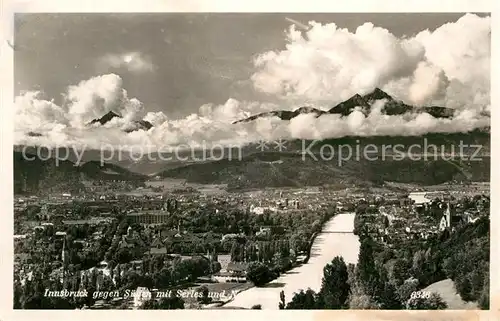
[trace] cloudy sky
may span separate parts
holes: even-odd
[[[272,127],[273,135],[300,136],[304,129],[277,123],[273,120],[252,126],[260,128],[228,128],[228,124],[241,117],[275,108],[292,109],[305,103],[327,108],[359,91],[364,92],[380,86],[392,95],[413,104],[438,104],[462,110],[489,110],[489,94],[490,19],[487,15],[441,14],[235,14],[175,13],[171,14],[17,14],[15,21],[15,77],[17,142],[25,142],[28,138],[19,133],[29,129],[46,134],[53,141],[75,141],[91,135],[83,132],[83,124],[109,110],[119,111],[127,120],[147,119],[163,129],[148,133],[133,133],[125,137],[114,131],[109,141],[151,142],[159,140],[174,144],[205,139],[226,142],[235,137],[242,141],[261,136]],[[366,131],[367,121],[354,114],[355,119],[338,125],[356,134],[377,134]],[[448,125],[453,130],[478,126],[476,114],[467,115],[473,122]],[[424,118],[426,131],[432,131],[443,124]],[[413,130],[384,128],[383,133]],[[303,23],[311,30],[306,32],[300,25],[287,18]],[[344,131],[326,134],[342,135]]]

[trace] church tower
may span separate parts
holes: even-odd
[[[447,208],[445,212],[446,222],[448,228],[451,227],[451,214],[450,203],[448,201],[447,205]]]
[[[64,237],[63,241],[62,254],[61,252],[62,268],[62,283],[64,283],[66,278],[66,262],[65,249],[66,237]]]
[[[63,240],[63,244],[61,258],[64,266],[65,258],[65,237]]]

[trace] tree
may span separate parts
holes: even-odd
[[[471,282],[470,281],[466,274],[462,275],[456,276],[454,280],[457,291],[460,295],[462,299],[466,301],[470,301],[474,298],[470,295],[472,288]]]
[[[152,299],[145,301],[141,307],[141,309],[147,310],[156,309],[164,310],[175,309],[184,309],[184,303],[183,299],[176,295],[169,297],[160,299],[159,301]]]
[[[279,308],[280,310],[285,309],[286,305],[285,300],[285,295],[283,289],[280,293],[280,299]]]
[[[482,292],[479,298],[478,303],[480,308],[484,310],[489,310],[490,307],[489,302],[489,285],[484,287]]]
[[[418,286],[419,282],[416,278],[410,278],[406,280],[405,280],[402,285],[398,287],[396,291],[400,302],[407,302],[413,292],[417,291]]]
[[[360,293],[355,292],[350,295],[349,300],[349,308],[352,309],[358,309],[362,310],[367,309],[379,309],[380,307],[379,303],[374,302],[372,298],[366,294]]]
[[[45,304],[47,308],[56,309],[74,309],[75,305],[67,298],[54,297],[52,298],[45,298],[41,300],[46,301]]]
[[[309,288],[307,291],[302,290],[298,293],[294,293],[294,295],[291,301],[287,304],[286,309],[299,309],[304,310],[311,309],[315,309],[317,308],[317,304],[316,302],[317,296],[315,292]]]
[[[347,266],[349,279],[348,282],[350,286],[350,292],[348,300],[348,305],[350,309],[379,309],[380,307],[378,303],[373,300],[370,296],[365,293],[358,277],[356,266],[354,264],[350,264]]]
[[[122,271],[120,265],[117,265],[116,270],[116,272],[114,274],[116,285],[117,288],[120,288],[122,285],[122,274],[121,276]]]
[[[390,282],[394,284],[396,286],[400,286],[403,282],[406,279],[410,276],[408,272],[408,268],[406,262],[401,258],[397,258],[399,259],[393,259],[387,262],[386,267],[389,275],[388,276],[390,280]]]
[[[271,271],[268,266],[260,262],[254,262],[249,265],[249,266],[247,274],[247,279],[254,283],[255,286],[261,286],[272,280],[275,276],[275,274],[271,272]]]
[[[383,226],[386,228],[390,227],[389,226],[389,220],[387,216],[384,216],[383,221]]]
[[[350,291],[350,287],[348,283],[348,274],[347,267],[342,257],[336,256],[329,264],[325,266],[323,272],[322,285],[319,294],[325,306],[322,308],[331,309],[340,309],[346,306],[346,301]]]
[[[210,263],[211,265],[211,272],[214,274],[220,271],[221,270],[221,266],[220,262],[214,261],[216,262],[212,262]]]
[[[375,295],[376,282],[378,282],[379,276],[374,262],[373,245],[374,247],[373,240],[367,236],[361,243],[358,258],[357,272],[359,280],[364,289],[365,293],[371,296]]]
[[[401,303],[397,295],[395,285],[389,281],[387,273],[383,267],[378,274],[379,278],[376,283],[375,300],[381,304],[381,309],[401,309]]]
[[[202,296],[200,297],[198,297],[198,301],[202,303],[203,304],[207,304],[211,302],[212,300],[213,299],[209,297],[209,290],[207,286],[201,286],[198,290],[199,294],[200,292]]]
[[[273,257],[272,263],[274,266],[275,270],[279,271],[280,273],[290,269],[291,265],[291,263],[290,259],[286,256],[285,256],[280,252],[276,252]]]
[[[153,299],[149,299],[142,304],[140,308],[144,310],[148,310],[159,309],[159,303],[157,300]]]
[[[22,303],[23,291],[21,283],[17,280],[15,280],[14,285],[13,300],[14,298],[14,309],[21,309],[22,307]]]
[[[421,279],[424,273],[425,259],[425,252],[422,250],[420,250],[416,252],[415,253],[413,257],[412,268],[413,275],[418,279]]]
[[[129,249],[125,248],[121,248],[113,254],[112,255],[114,261],[119,263],[120,264],[126,263],[130,262],[133,258],[131,253]]]
[[[230,252],[231,260],[233,262],[237,262],[241,261],[240,258],[240,244],[235,240],[233,240],[233,241]]]
[[[423,297],[423,296],[411,298],[407,301],[406,306],[407,309],[416,310],[437,310],[446,309],[447,305],[440,296],[436,293],[431,293],[429,297]]]
[[[480,308],[485,310],[489,310],[490,289],[489,271],[487,269],[484,277],[483,286],[483,287],[481,292],[479,296],[478,303]]]

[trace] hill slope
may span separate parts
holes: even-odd
[[[379,185],[386,181],[427,185],[439,184],[451,181],[488,181],[490,169],[489,157],[485,158],[483,162],[471,162],[436,160],[421,160],[417,161],[409,159],[400,160],[382,159],[373,161],[365,160],[353,160],[345,161],[339,166],[338,159],[324,160],[314,160],[313,158],[291,153],[258,153],[245,157],[241,160],[223,160],[200,164],[193,164],[164,171],[158,174],[163,177],[182,178],[192,182],[226,184],[231,188],[256,188],[271,187],[332,185],[347,186],[366,186]]]
[[[474,310],[479,309],[477,302],[465,302],[460,296],[456,289],[454,282],[450,279],[444,279],[446,280],[439,281],[432,284],[421,290],[427,292],[434,292],[439,294],[443,300],[447,303],[448,309],[455,310],[463,310],[470,309]]]
[[[453,146],[455,153],[459,152],[459,144],[482,147],[477,157],[483,158],[479,161],[467,161],[463,160],[447,161],[440,156],[436,159],[432,157],[418,161],[406,159],[400,161],[391,159],[391,155],[371,161],[363,157],[359,160],[354,156],[348,161],[342,161],[340,167],[338,157],[334,157],[329,160],[316,160],[307,154],[303,157],[304,148],[309,146],[312,142],[298,140],[286,142],[286,149],[282,152],[271,152],[275,146],[269,144],[268,153],[256,153],[258,146],[254,144],[248,145],[241,149],[241,160],[236,160],[239,151],[224,149],[224,155],[233,155],[233,160],[223,159],[216,161],[207,160],[201,163],[203,150],[195,152],[196,159],[192,159],[192,151],[180,154],[184,159],[168,158],[160,158],[155,154],[138,160],[126,157],[126,152],[119,158],[116,152],[104,166],[100,166],[101,151],[95,150],[87,150],[80,154],[70,150],[68,157],[70,161],[61,161],[56,169],[55,159],[28,161],[23,159],[21,151],[25,149],[28,154],[36,154],[37,148],[16,146],[14,154],[14,175],[16,192],[25,191],[37,191],[44,188],[75,189],[82,178],[94,180],[144,180],[146,175],[157,174],[164,177],[180,178],[199,183],[216,183],[227,184],[233,188],[252,188],[333,184],[341,186],[358,185],[377,185],[385,181],[424,184],[437,184],[454,180],[489,181],[490,171],[490,136],[489,131],[476,130],[468,133],[430,134],[422,136],[394,136],[348,137],[326,140],[313,144],[310,151],[315,155],[321,152],[321,147],[325,144],[333,146],[336,154],[341,146],[349,146],[355,153],[357,146],[362,151],[366,146],[373,144],[379,147],[401,145],[405,146],[404,150],[415,144],[422,146],[427,145],[445,146],[447,151]],[[465,155],[471,156],[477,151],[473,147],[462,150]],[[42,156],[54,155],[56,151],[38,149]],[[79,158],[83,164],[77,167],[73,165]],[[66,152],[61,149],[58,154],[66,157]]]
[[[14,193],[30,193],[71,192],[76,192],[83,189],[82,180],[101,180],[140,181],[146,179],[143,175],[131,172],[116,165],[112,164],[104,164],[102,167],[99,162],[92,161],[86,163],[81,166],[77,166],[71,161],[56,160],[55,158],[50,158],[46,160],[42,160],[35,155],[22,153],[14,151],[13,154],[14,179]]]
[[[476,130],[468,133],[430,134],[422,136],[398,136],[346,137],[315,142],[298,140],[287,142],[285,151],[272,153],[273,144],[269,144],[268,152],[258,153],[255,145],[248,146],[241,151],[242,159],[226,159],[166,168],[157,174],[164,177],[180,178],[199,183],[215,183],[226,184],[234,188],[252,188],[336,184],[341,186],[356,185],[377,185],[386,182],[397,182],[427,185],[437,184],[453,181],[490,181],[490,135],[488,131]],[[406,158],[400,159],[389,149],[385,151],[385,158],[381,152],[384,146],[395,146],[399,144],[405,147],[399,149],[406,152],[411,145],[418,145],[422,148],[411,151],[421,159]],[[349,147],[353,153],[349,160],[339,160],[339,149]],[[363,152],[368,145],[377,145],[379,153],[365,158]],[[464,145],[462,152],[464,158],[444,159],[442,153],[446,156],[451,152],[460,153],[460,144]],[[433,145],[438,146],[437,155],[424,157],[422,149],[427,147],[430,153]],[[330,145],[334,151],[333,157],[321,150],[324,145]],[[347,158],[346,149],[341,149],[342,157]],[[355,152],[358,147],[360,152]],[[308,146],[312,146],[307,152]]]

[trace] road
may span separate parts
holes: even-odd
[[[311,252],[311,256],[307,264],[297,267],[282,275],[277,279],[271,282],[264,287],[254,287],[239,293],[232,301],[224,306],[229,307],[250,308],[255,305],[260,304],[263,309],[279,309],[279,293],[283,290],[285,294],[285,299],[288,303],[293,296],[293,292],[298,292],[302,289],[310,288],[316,292],[320,289],[324,266],[328,264],[335,256],[342,256],[347,263],[356,263],[358,256],[360,243],[357,236],[352,233],[354,226],[354,213],[338,214],[325,224],[323,230],[314,240]]]

